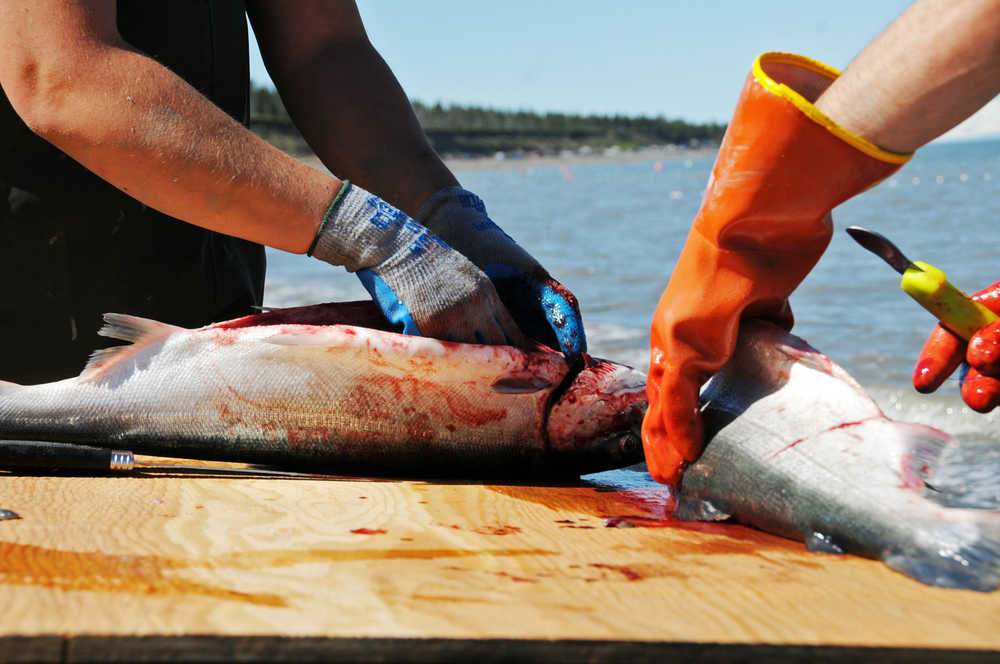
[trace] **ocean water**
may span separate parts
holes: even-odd
[[[1000,278],[1000,239],[996,231],[1000,217],[1000,140],[929,145],[889,180],[834,210],[835,236],[825,256],[790,299],[797,320],[794,332],[834,359],[864,385],[891,418],[932,424],[961,438],[1000,439],[999,414],[981,415],[966,408],[959,397],[957,380],[948,381],[935,395],[919,395],[909,384],[913,363],[934,320],[898,288],[898,274],[876,257],[860,247],[842,229],[857,224],[889,236],[912,260],[923,260],[944,270],[953,284],[971,293]],[[674,159],[635,159],[621,162],[534,164],[529,161],[499,161],[496,168],[454,169],[461,183],[485,199],[492,217],[580,299],[591,353],[645,370],[648,366],[648,328],[654,308],[674,266],[700,201],[715,155],[681,157]],[[353,276],[314,260],[270,250],[265,305],[280,306],[368,297]]]

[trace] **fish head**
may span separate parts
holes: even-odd
[[[618,468],[642,462],[641,425],[647,406],[645,374],[630,367],[605,360],[584,356],[584,367],[557,398],[549,411],[547,429],[550,453],[555,464],[570,466],[582,473]]]

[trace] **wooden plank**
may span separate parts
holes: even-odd
[[[199,478],[0,476],[0,506],[18,511],[24,519],[0,523],[0,658],[9,659],[16,642],[50,648],[34,658],[54,661],[53,636],[66,636],[58,657],[73,659],[68,653],[131,652],[144,642],[148,658],[191,659],[177,654],[207,638],[219,654],[235,646],[276,656],[315,644],[328,655],[379,643],[408,661],[421,661],[413,644],[514,643],[532,653],[528,645],[590,644],[592,659],[616,643],[620,653],[678,653],[697,644],[717,644],[723,660],[749,646],[775,648],[789,656],[800,652],[849,654],[858,648],[893,648],[902,661],[924,649],[997,650],[1000,645],[1000,595],[928,588],[870,560],[809,553],[800,544],[734,525],[681,524],[665,519],[666,488],[609,491],[589,486],[532,486],[394,481],[315,481]]]

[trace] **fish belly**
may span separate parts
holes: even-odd
[[[425,467],[467,461],[480,465],[529,461],[545,451],[544,417],[547,398],[567,372],[565,362],[555,353],[532,354],[501,347],[460,345],[342,325],[289,325],[179,330],[145,344],[140,341],[112,360],[73,379],[45,385],[0,389],[0,417],[4,436],[82,442],[116,443],[139,452],[180,454],[194,452],[199,456],[263,460],[315,460],[403,469],[418,462]]]

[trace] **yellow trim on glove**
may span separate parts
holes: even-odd
[[[832,80],[841,76],[839,71],[822,63],[807,57],[790,53],[774,52],[767,52],[758,56],[753,65],[753,73],[756,80],[772,93],[792,103],[814,122],[822,126],[839,138],[862,152],[876,159],[889,163],[904,164],[912,157],[912,153],[906,154],[895,153],[884,149],[839,125],[798,92],[783,83],[779,83],[766,74],[763,68],[764,63],[786,64],[793,65],[814,72]]]

